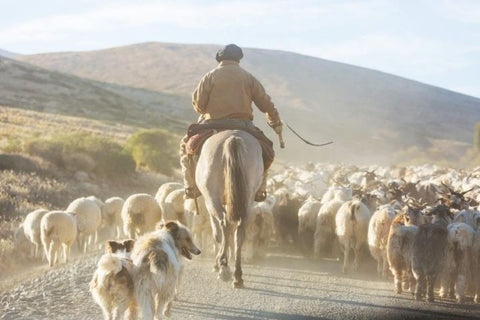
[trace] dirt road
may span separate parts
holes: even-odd
[[[244,278],[247,289],[233,290],[230,283],[220,282],[211,271],[212,259],[200,258],[188,263],[180,292],[179,300],[173,304],[171,319],[350,319],[414,319],[418,318],[439,319],[461,319],[480,318],[480,305],[474,305],[470,299],[465,305],[457,305],[451,300],[439,300],[433,304],[414,301],[409,293],[398,295],[393,293],[392,283],[377,279],[374,275],[374,264],[364,266],[360,273],[344,276],[341,272],[340,263],[331,260],[311,261],[297,256],[281,254],[271,254],[266,260],[256,265],[246,264],[244,268]],[[99,255],[93,254],[52,270],[41,268],[33,278],[20,281],[14,286],[0,291],[1,319],[102,319],[100,308],[93,302],[88,290],[88,285],[94,270]]]

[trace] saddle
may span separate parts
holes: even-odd
[[[257,139],[262,149],[262,154],[264,165],[264,169],[267,170],[273,162],[275,155],[273,148],[273,142],[265,136],[265,135],[261,130],[256,127],[252,128],[241,124],[236,125],[217,123],[197,123],[189,125],[187,133],[188,140],[185,147],[187,155],[199,155],[206,140],[217,132],[228,130],[242,130],[249,133]]]

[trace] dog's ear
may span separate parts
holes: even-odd
[[[176,238],[176,236],[179,230],[179,228],[178,224],[174,221],[170,221],[165,224],[165,227],[169,233],[171,233],[174,238]]]
[[[122,241],[124,246],[125,246],[126,252],[131,252],[135,243],[135,240],[131,239],[130,239]]]
[[[107,254],[108,253],[115,253],[122,244],[114,240],[110,240],[106,242],[106,246],[105,246]]]

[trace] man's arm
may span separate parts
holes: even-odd
[[[252,97],[253,101],[260,111],[266,114],[268,124],[273,127],[281,123],[278,111],[275,106],[270,97],[265,91],[264,87],[262,85],[257,79],[252,76],[253,84]]]
[[[206,74],[200,81],[192,95],[192,104],[196,112],[202,114],[206,113],[207,111],[206,109],[208,104],[210,91],[211,91],[211,79],[210,74]]]

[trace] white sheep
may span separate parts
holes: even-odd
[[[352,193],[351,189],[345,188],[337,189],[334,193],[333,199],[325,203],[321,206],[316,219],[314,238],[314,257],[319,258],[322,250],[324,250],[328,245],[332,246],[336,243],[335,226],[335,218],[339,209],[344,203],[352,198]]]
[[[388,205],[384,205],[375,211],[370,220],[368,228],[368,244],[371,255],[377,262],[377,274],[386,277],[388,270],[387,249],[387,245],[390,228],[392,222],[395,217],[396,212],[392,206]]]
[[[335,218],[336,230],[336,234],[344,252],[343,273],[347,273],[350,255],[350,249],[354,250],[353,270],[357,271],[359,262],[360,250],[363,244],[367,242],[368,225],[370,217],[369,209],[358,199],[353,199],[343,204],[338,211]]]
[[[476,303],[480,303],[480,271],[479,273],[480,267],[480,229],[478,224],[477,229],[474,235],[472,247],[472,276],[474,284],[473,287],[475,291],[475,296],[474,300]],[[477,221],[480,225],[480,214]]]
[[[86,253],[89,247],[91,248],[97,241],[98,236],[97,232],[101,223],[102,216],[100,208],[95,200],[82,197],[74,200],[70,204],[67,208],[66,212],[72,213],[76,220],[78,231],[77,242],[81,252]]]
[[[155,229],[155,225],[162,219],[162,213],[159,205],[152,195],[146,194],[133,194],[127,198],[123,206],[121,215],[122,215],[124,233],[133,240],[136,236]]]
[[[316,229],[316,224],[317,216],[321,206],[321,202],[311,197],[303,203],[298,212],[298,219],[299,223],[298,228],[298,232],[300,243],[303,253],[307,256],[311,253],[313,241],[314,234]]]
[[[343,186],[331,185],[322,197],[321,201],[319,201],[323,204],[327,204],[326,203],[332,200],[336,197],[338,199],[343,199],[346,201],[350,200],[352,197],[352,191],[350,188]]]
[[[184,224],[186,223],[185,219],[184,210],[184,201],[185,203],[184,194],[184,188],[180,189],[174,190],[168,194],[164,200],[162,210],[163,218],[165,221],[172,220],[177,220]]]
[[[34,258],[38,258],[43,257],[41,245],[42,247],[41,237],[40,224],[42,217],[49,211],[45,209],[38,209],[27,214],[23,223],[23,227],[24,233],[26,237],[32,244],[31,257]]]
[[[106,200],[105,199],[105,204],[102,213],[103,221],[109,224],[115,228],[116,232],[116,237],[119,238],[122,236],[122,225],[123,225],[121,213],[125,201],[119,197],[112,197]]]
[[[165,200],[169,193],[175,190],[182,189],[183,189],[183,185],[179,183],[175,182],[169,182],[162,184],[155,195],[155,199],[159,205],[162,211],[163,214],[165,210],[164,205]]]
[[[416,235],[418,231],[418,227],[413,225],[405,225],[406,215],[405,213],[399,213],[391,223],[387,243],[387,258],[390,269],[394,277],[395,293],[402,293],[402,289],[410,288],[412,295],[414,291],[414,276],[412,271],[411,260],[413,252],[413,246]],[[404,288],[402,288],[402,283],[404,284]]]
[[[103,216],[103,211],[105,204],[101,199],[93,195],[92,195],[85,198],[93,201],[94,201],[100,209],[102,213]]]
[[[255,204],[252,209],[247,221],[245,241],[243,248],[243,256],[246,261],[252,261],[258,258],[262,259],[266,257],[266,252],[272,238],[274,230],[274,220],[271,206],[266,206],[258,204]]]
[[[187,223],[187,226],[191,231],[193,238],[194,243],[198,244],[202,250],[202,254],[215,254],[216,251],[214,241],[212,234],[212,230],[210,222],[210,216],[207,210],[205,203],[204,196],[197,197],[198,213],[195,203],[194,199],[186,199],[184,203],[185,218]]]
[[[22,259],[26,259],[31,253],[33,246],[29,240],[27,238],[24,231],[23,223],[22,223],[14,230],[13,237],[13,242],[15,250],[16,254],[17,252],[17,257],[21,257]]]
[[[455,222],[448,225],[447,230],[448,232],[444,266],[441,276],[441,285],[440,296],[444,298],[448,295],[451,297],[455,296],[458,303],[463,303],[465,299],[465,288],[471,265],[470,263],[472,244],[473,246],[474,231],[472,227],[465,223],[461,222]]]
[[[60,211],[50,211],[42,217],[40,226],[43,248],[50,267],[54,266],[59,260],[60,248],[63,247],[64,262],[67,263],[70,255],[70,249],[77,236],[77,225],[75,217],[68,212]]]

